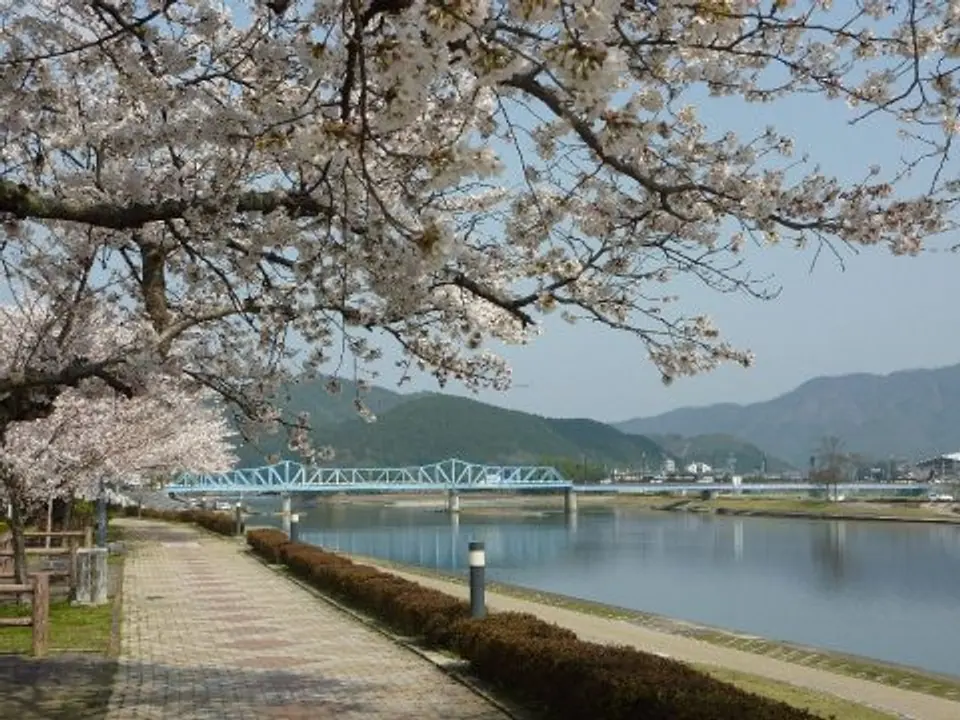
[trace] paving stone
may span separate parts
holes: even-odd
[[[119,666],[106,720],[325,720],[330,717],[339,720],[506,720],[500,711],[426,661],[330,607],[245,554],[239,543],[227,542],[188,527],[174,528],[162,522],[122,519],[131,550],[124,564],[124,606]]]

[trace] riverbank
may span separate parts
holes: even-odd
[[[820,519],[859,521],[864,520],[883,522],[909,522],[960,525],[960,506],[950,503],[861,501],[857,500],[834,502],[802,498],[742,497],[719,497],[706,500],[694,500],[682,499],[658,504],[652,503],[647,507],[657,510],[753,517]]]
[[[684,512],[751,517],[891,522],[907,522],[960,525],[960,503],[934,503],[922,501],[882,500],[850,500],[835,502],[798,496],[721,496],[709,499],[702,499],[665,494],[653,495],[626,495],[595,493],[581,493],[578,498],[580,509],[609,508],[639,509],[662,512]],[[463,493],[460,498],[460,516],[503,516],[536,517],[563,510],[563,498],[560,494],[525,495],[485,493]],[[349,495],[345,494],[322,499],[320,503],[381,506],[446,511],[446,494],[419,494],[414,497],[407,494]]]
[[[738,679],[745,686],[753,682],[757,693],[765,682],[773,696],[788,689],[801,694],[801,702],[825,701],[822,695],[885,713],[887,717],[905,717],[953,720],[960,716],[960,678],[948,678],[883,663],[746,636],[657,616],[499,584],[488,584],[487,605],[492,610],[526,612],[575,631],[583,640],[630,646],[704,668],[710,668],[729,681]],[[468,592],[463,579],[368,557],[354,557],[359,562],[458,597],[466,597]],[[831,714],[845,718],[857,717],[848,710]]]
[[[428,657],[472,686],[491,682],[499,699],[516,702],[515,708],[526,712],[511,717],[563,717],[575,720],[588,716],[617,718],[632,717],[646,708],[659,717],[672,717],[681,706],[683,716],[723,718],[771,717],[840,718],[847,720],[889,720],[902,717],[796,686],[720,667],[683,662],[649,650],[602,638],[599,645],[618,645],[611,653],[601,649],[579,629],[527,612],[500,612],[488,602],[492,614],[485,620],[464,622],[467,606],[460,591],[429,587],[429,580],[350,561],[346,557],[297,543],[288,544],[284,534],[270,528],[247,535],[252,553],[262,558],[272,569],[315,591],[342,611],[394,638],[398,643]],[[597,704],[597,694],[605,700]]]
[[[860,679],[911,690],[960,702],[960,678],[928,672],[918,669],[864,657],[763,638],[665,616],[497,582],[487,582],[489,591],[500,595],[613,620],[619,620],[660,633],[696,640],[718,646],[826,670]],[[466,581],[463,576],[361,555],[350,554],[355,561],[408,574],[449,583],[466,588]]]

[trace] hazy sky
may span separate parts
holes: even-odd
[[[894,257],[882,246],[843,251],[845,270],[832,255],[823,254],[811,273],[812,251],[797,251],[787,246],[768,249],[750,248],[746,256],[755,275],[773,274],[783,293],[776,300],[765,302],[698,289],[684,293],[680,299],[686,314],[709,313],[729,340],[756,353],[756,365],[748,370],[730,366],[701,377],[682,379],[665,388],[638,340],[582,325],[551,324],[534,345],[510,350],[516,386],[506,394],[484,393],[478,399],[540,414],[616,420],[662,412],[676,407],[728,401],[749,402],[775,397],[814,376],[862,372],[885,373],[900,369],[941,366],[960,362],[960,335],[957,331],[955,288],[960,257],[942,247],[915,257]],[[828,172],[847,178],[862,177],[869,165],[893,166],[902,149],[891,126],[875,122],[850,126],[847,121],[854,116],[844,105],[803,97],[772,105],[745,105],[737,101],[711,102],[704,118],[711,130],[733,130],[744,135],[771,124],[797,139],[797,157],[805,150]],[[436,383],[426,378],[415,383],[418,389],[436,389]],[[957,176],[957,162],[947,171]]]

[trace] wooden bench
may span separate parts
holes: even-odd
[[[32,607],[31,617],[0,618],[0,627],[22,627],[27,626],[32,628],[32,653],[34,657],[43,657],[47,650],[49,635],[50,579],[48,573],[33,573],[30,577],[30,584],[0,584],[0,595],[31,595]]]

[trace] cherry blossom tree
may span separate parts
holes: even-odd
[[[0,451],[0,482],[11,509],[16,571],[20,575],[25,567],[23,532],[24,518],[39,505],[57,498],[68,499],[78,495],[96,495],[102,479],[118,479],[149,472],[174,472],[182,470],[217,471],[231,467],[236,461],[228,439],[232,432],[222,408],[194,382],[158,372],[144,373],[147,363],[129,363],[140,335],[136,330],[106,323],[109,313],[88,311],[82,323],[65,331],[67,323],[46,303],[34,302],[0,308],[0,329],[3,339],[0,362],[8,377],[41,370],[49,363],[69,355],[93,367],[105,368],[105,375],[79,379],[54,397],[36,418],[8,424]],[[141,372],[140,378],[116,372],[115,359],[120,358]],[[135,393],[111,392],[119,381],[121,390],[137,389]]]
[[[229,438],[233,432],[222,410],[209,396],[166,381],[130,399],[100,396],[88,397],[78,390],[67,390],[58,397],[53,412],[45,418],[12,424],[0,456],[0,473],[7,498],[14,508],[12,528],[16,547],[22,548],[22,523],[16,521],[38,505],[54,499],[71,499],[76,496],[97,497],[103,480],[117,481],[149,473],[174,473],[182,471],[219,472],[231,467],[237,462]],[[23,563],[26,559],[20,554],[18,562]]]
[[[260,419],[270,419],[263,402],[295,358],[313,372],[352,354],[362,363],[379,359],[384,341],[398,344],[406,367],[476,386],[507,387],[510,368],[494,353],[498,343],[528,343],[550,311],[635,335],[666,380],[710,369],[720,362],[750,363],[750,353],[725,342],[707,316],[674,303],[677,288],[692,280],[718,290],[768,298],[776,289],[751,277],[747,252],[775,243],[881,246],[909,255],[953,227],[958,176],[951,152],[956,125],[960,3],[943,0],[795,0],[35,0],[0,0],[0,212],[6,224],[0,254],[8,283],[60,307],[50,331],[50,361],[0,376],[0,426],[47,413],[58,393],[85,378],[95,378],[107,394],[133,392],[125,379],[144,364],[184,372]],[[774,129],[744,138],[697,108],[708,95],[767,105],[800,93],[847,105],[849,120],[892,128],[890,142],[903,144],[902,165],[862,169],[860,180],[848,181],[823,173],[813,157],[793,157],[793,140]],[[105,358],[70,350],[83,322],[71,320],[73,309],[93,300],[139,332],[128,351]],[[900,187],[907,177],[926,179],[925,191],[913,197]],[[292,338],[308,347],[297,356]]]

